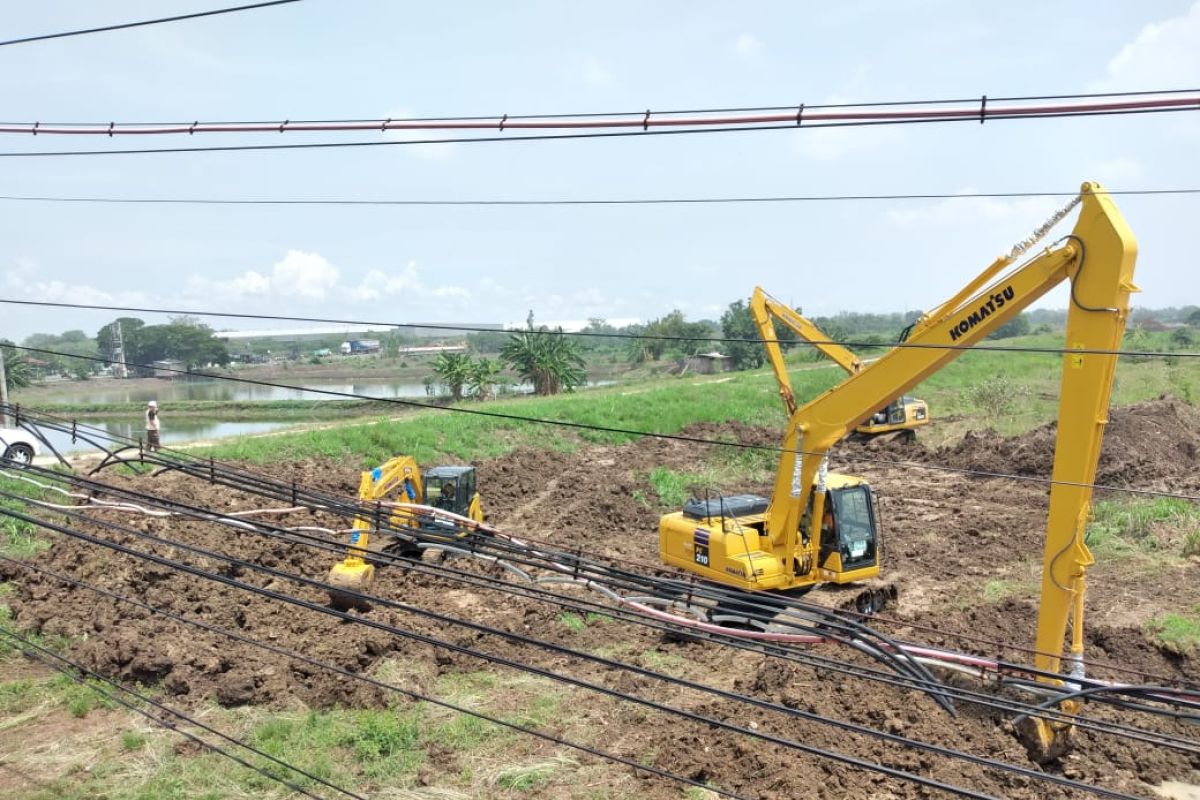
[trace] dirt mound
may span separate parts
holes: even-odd
[[[1103,440],[1096,482],[1103,485],[1155,488],[1167,485],[1191,489],[1199,485],[1196,475],[1200,467],[1200,411],[1173,397],[1165,397],[1112,410]],[[1021,436],[1006,438],[992,431],[968,432],[959,442],[930,454],[929,461],[958,468],[1024,476],[1049,477],[1052,469],[1057,424],[1049,423]]]

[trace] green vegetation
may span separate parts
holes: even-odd
[[[1150,622],[1147,627],[1152,636],[1168,649],[1181,654],[1188,654],[1196,650],[1200,643],[1200,603],[1190,608],[1190,613],[1178,614],[1172,613],[1157,617]]]
[[[1136,498],[1104,499],[1094,503],[1087,534],[1087,544],[1098,559],[1112,559],[1157,553],[1167,556],[1174,555],[1188,556],[1194,554],[1198,537],[1195,526],[1200,524],[1200,506],[1192,502],[1175,498],[1161,497],[1152,499]],[[1175,542],[1176,535],[1185,527],[1193,528],[1180,536],[1182,541]]]
[[[527,792],[548,782],[554,773],[566,766],[577,766],[577,762],[571,759],[559,757],[554,759],[502,770],[497,776],[496,785],[501,788]]]
[[[586,384],[585,361],[579,341],[564,334],[561,327],[553,331],[544,326],[535,329],[531,312],[527,328],[511,335],[501,351],[501,358],[525,381],[532,385],[536,396],[549,396],[571,391]]]
[[[50,546],[49,542],[38,536],[37,526],[23,520],[7,515],[0,515],[0,554],[15,558],[27,558],[45,550]],[[25,497],[42,498],[41,490],[23,481],[0,474],[0,491]],[[26,514],[29,510],[27,505],[19,500],[0,496],[0,509]]]

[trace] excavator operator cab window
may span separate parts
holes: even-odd
[[[456,482],[452,479],[445,479],[441,485],[439,494],[436,501],[437,507],[450,511],[454,511],[457,505],[456,496],[458,488]]]
[[[877,563],[877,540],[874,516],[869,489],[863,485],[832,489],[826,499],[826,518],[823,522],[821,535],[820,562],[825,565],[827,559],[835,550],[839,552],[843,571],[869,566]]]

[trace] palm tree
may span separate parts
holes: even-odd
[[[8,390],[29,386],[33,380],[33,373],[32,366],[24,354],[16,350],[5,340],[0,340],[0,357],[4,358],[6,382]]]
[[[434,372],[450,392],[452,398],[456,401],[462,400],[464,386],[471,376],[472,360],[468,354],[462,353],[447,353],[443,352],[437,357],[432,366]]]
[[[586,382],[585,364],[578,343],[566,337],[561,328],[551,331],[544,326],[536,329],[531,326],[513,335],[501,350],[501,357],[525,380],[532,384],[535,394],[543,396],[556,394],[562,391],[569,392]]]
[[[501,370],[500,364],[496,360],[482,357],[472,363],[469,379],[469,386],[472,396],[479,400],[487,400],[494,398],[497,379]]]

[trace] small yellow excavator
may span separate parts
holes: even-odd
[[[1035,645],[1035,664],[1045,681],[1064,682],[1053,677],[1064,665],[1064,640],[1070,627],[1068,666],[1071,677],[1083,677],[1085,572],[1094,561],[1084,538],[1117,357],[1128,315],[1137,243],[1109,194],[1096,183],[1084,183],[1078,197],[913,326],[905,346],[898,346],[789,414],[771,498],[748,495],[689,502],[683,510],[660,518],[660,556],[665,563],[742,591],[800,594],[821,583],[845,583],[875,576],[879,571],[881,546],[872,491],[863,479],[827,473],[828,451],[880,408],[958,357],[1054,287],[1069,281],[1069,306]],[[1048,759],[1068,750],[1072,728],[1068,722],[1031,719],[1023,737],[1035,758]],[[1020,265],[1015,263],[1078,204],[1080,213],[1072,232]],[[1076,713],[1083,701],[1072,699],[1058,705],[1067,715]]]
[[[419,555],[418,540],[423,532],[442,539],[463,534],[468,530],[455,516],[482,524],[484,518],[480,496],[476,488],[476,474],[474,466],[438,466],[423,473],[411,456],[396,456],[379,467],[362,473],[358,498],[363,504],[374,503],[374,513],[355,517],[346,557],[331,569],[326,581],[334,588],[329,591],[331,605],[342,610],[367,607],[363,600],[345,592],[368,593],[373,583],[375,566],[370,560],[370,552],[382,552],[403,555]],[[386,537],[381,547],[370,548],[371,531]],[[388,528],[411,532],[412,536],[398,536],[392,531],[381,530],[385,523]],[[413,506],[430,506],[424,510]]]
[[[813,323],[798,312],[765,292],[761,287],[755,287],[750,300],[750,311],[764,343],[767,355],[780,387],[780,394],[788,416],[796,412],[796,403],[773,320],[777,320],[844,369],[850,375],[856,375],[864,366],[864,362],[846,347],[832,340]],[[915,438],[915,430],[930,421],[927,405],[924,400],[902,394],[886,406],[876,411],[854,429],[856,435],[869,438],[890,435],[908,440]]]

